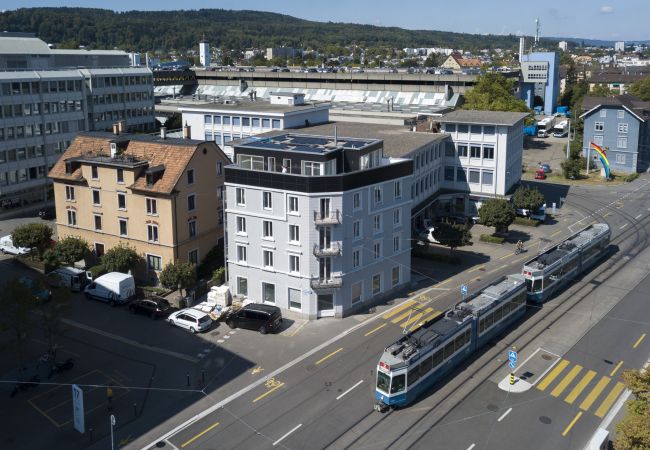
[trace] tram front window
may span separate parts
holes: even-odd
[[[401,375],[394,376],[392,379],[390,393],[393,394],[398,393],[404,390],[405,388],[406,375],[405,374],[401,374]]]
[[[540,278],[541,279],[536,279],[534,280],[530,279],[526,279],[526,281],[527,291],[532,293],[539,292],[542,290],[542,279]]]
[[[378,371],[377,374],[377,389],[378,389],[386,393],[389,393],[390,378],[387,374]]]

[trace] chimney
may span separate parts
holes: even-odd
[[[191,139],[191,125],[190,127],[187,123],[187,121],[183,127],[183,139]]]
[[[166,139],[166,135],[167,131],[166,127],[161,127],[160,130],[160,137],[163,141],[164,140]]]
[[[126,124],[125,120],[121,120],[117,122],[118,128],[119,133],[122,134],[125,132]]]
[[[120,129],[118,123],[114,123],[112,126],[112,131],[114,135],[119,135],[120,133]]]

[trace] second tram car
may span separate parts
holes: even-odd
[[[524,264],[522,272],[526,280],[529,301],[536,303],[541,303],[545,301],[569,281],[595,263],[604,253],[609,243],[611,234],[609,225],[605,223],[597,223],[588,226],[560,243],[552,247]]]
[[[409,404],[457,365],[524,314],[526,307],[526,285],[523,276],[516,274],[501,279],[470,298],[458,304],[444,314],[425,323],[418,329],[410,332],[389,346],[385,348],[377,367],[375,409],[383,412],[389,407],[397,407]]]

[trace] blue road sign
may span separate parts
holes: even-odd
[[[512,361],[512,359],[509,363],[509,367],[512,369],[515,369],[516,365],[516,361]]]
[[[508,358],[512,364],[516,363],[518,356],[516,351],[512,350],[510,350],[508,356]]]
[[[460,288],[461,295],[466,296],[468,293],[468,289],[467,285],[462,284]]]

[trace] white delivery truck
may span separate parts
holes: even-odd
[[[116,272],[110,272],[99,277],[92,281],[83,291],[87,299],[96,299],[102,301],[107,302],[112,306],[119,304],[123,304],[135,298],[135,282],[132,275]]]
[[[568,120],[563,120],[555,125],[553,129],[553,136],[559,138],[567,136],[569,131],[568,129],[569,125]]]
[[[4,254],[20,255],[28,253],[31,250],[28,248],[18,247],[14,246],[11,235],[8,235],[0,238],[0,251]]]
[[[537,136],[543,138],[544,138],[550,135],[555,124],[555,117],[546,117],[541,120],[537,122],[537,129],[538,127]]]
[[[50,285],[54,287],[66,287],[75,292],[79,292],[82,291],[89,281],[85,271],[74,267],[60,267],[51,272],[46,275],[47,280]]]

